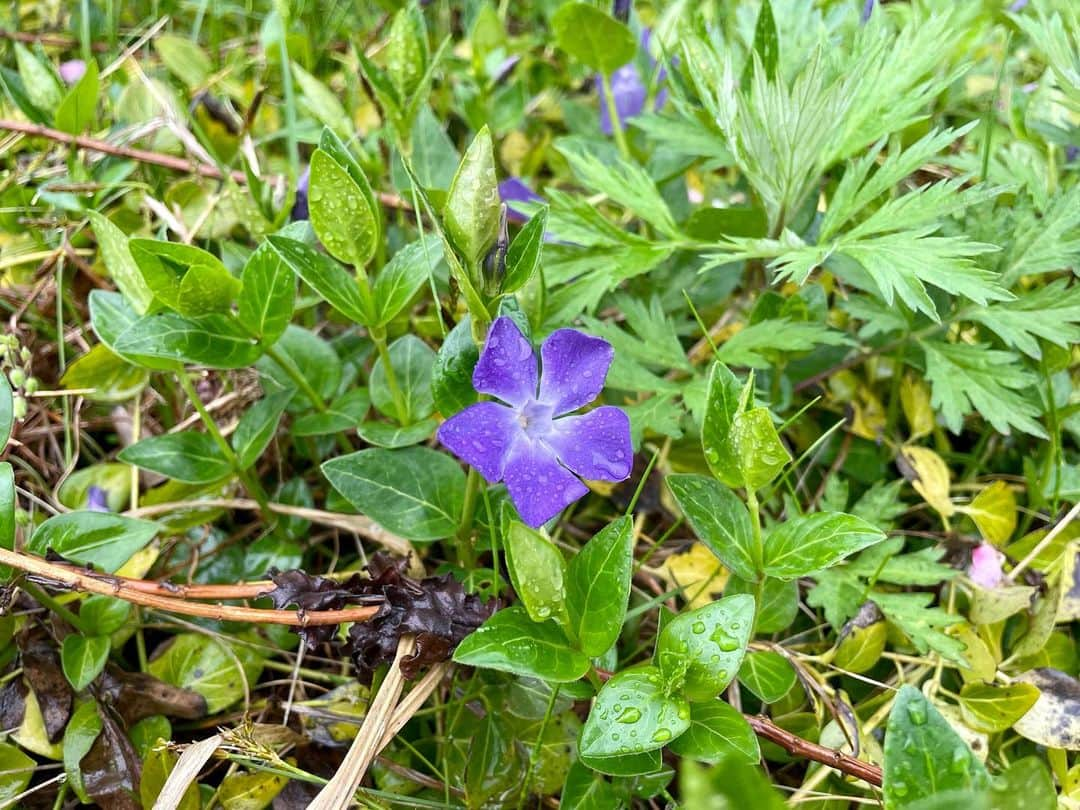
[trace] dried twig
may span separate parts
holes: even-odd
[[[825,747],[801,738],[776,725],[766,717],[759,715],[746,715],[747,720],[757,735],[780,746],[791,755],[815,761],[865,781],[878,787],[882,786],[882,771],[880,767],[837,750]]]
[[[116,597],[128,602],[168,612],[217,620],[296,626],[314,626],[366,621],[379,611],[379,606],[367,606],[331,611],[295,611],[251,608],[227,605],[209,605],[149,592],[145,585],[156,588],[159,583],[147,583],[137,587],[130,584],[139,581],[113,575],[102,575],[52,563],[41,558],[0,548],[0,563],[37,576],[50,583],[73,590]]]

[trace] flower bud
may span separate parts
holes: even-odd
[[[26,417],[27,411],[27,401],[22,396],[15,396],[13,399],[13,416],[15,420],[20,420]]]
[[[506,273],[506,260],[509,243],[509,239],[507,223],[507,207],[505,203],[501,206],[498,235],[495,243],[484,258],[483,269],[483,276],[485,291],[489,296],[497,295],[502,289]]]
[[[17,388],[21,388],[26,380],[25,374],[22,369],[16,368],[9,373],[9,377],[12,387]]]

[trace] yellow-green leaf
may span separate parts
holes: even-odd
[[[981,490],[971,503],[959,510],[969,515],[975,523],[986,540],[999,547],[1008,541],[1016,527],[1017,519],[1017,506],[1014,494],[1005,482],[998,480]]]
[[[924,447],[909,445],[900,449],[900,467],[910,479],[913,487],[933,509],[946,519],[955,514],[955,508],[949,497],[951,479],[949,470],[945,462],[935,451]]]
[[[985,684],[969,683],[964,686],[960,693],[960,709],[964,722],[977,730],[989,733],[1003,731],[1021,719],[1036,702],[1040,693],[1037,687],[1029,683],[1017,683],[1006,686],[997,686]]]

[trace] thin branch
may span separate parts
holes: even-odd
[[[151,593],[131,587],[129,579],[112,575],[100,575],[52,563],[41,558],[0,548],[0,563],[37,576],[52,586],[115,597],[131,603],[167,612],[218,620],[296,626],[314,626],[366,621],[379,611],[380,606],[366,606],[333,611],[295,611],[251,608],[227,605],[209,605]]]
[[[778,745],[791,755],[815,761],[867,782],[879,788],[882,784],[882,771],[880,767],[837,750],[825,747],[801,738],[776,725],[766,717],[759,715],[746,715],[747,720],[757,735]]]

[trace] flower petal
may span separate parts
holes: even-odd
[[[537,367],[535,354],[531,345],[511,318],[504,316],[494,320],[473,375],[473,385],[478,392],[492,395],[511,405],[519,407],[536,396],[537,380]]]
[[[972,549],[971,564],[968,569],[969,576],[974,583],[985,589],[992,589],[998,587],[1003,581],[1002,565],[1006,556],[989,543],[984,542]]]
[[[541,349],[542,365],[539,400],[553,407],[555,416],[559,416],[579,408],[595,399],[603,387],[604,381],[614,356],[614,350],[607,341],[572,329],[559,329],[552,333],[544,342]]]
[[[621,481],[629,477],[633,464],[629,417],[621,409],[613,406],[603,406],[581,415],[567,416],[553,421],[553,430],[544,439],[554,449],[561,463],[577,474],[588,480]]]
[[[504,469],[504,477],[511,499],[525,523],[533,527],[541,526],[570,504],[587,494],[588,488],[568,470],[559,464],[553,450],[541,442],[522,437],[515,443],[508,456]]]
[[[438,430],[438,440],[454,454],[477,469],[490,484],[502,479],[504,466],[508,451],[522,431],[516,414],[512,409],[493,402],[478,402],[466,408],[443,423]]]

